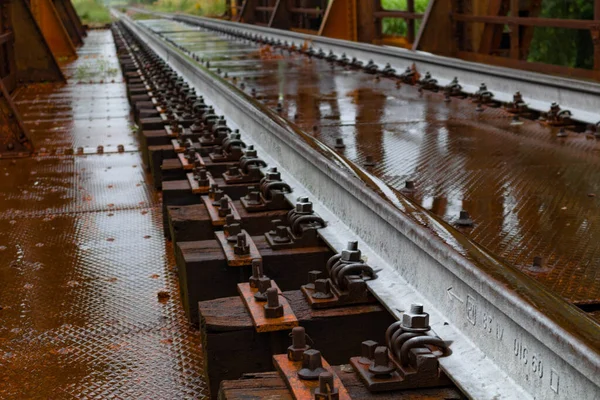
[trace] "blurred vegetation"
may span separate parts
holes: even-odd
[[[98,25],[103,25],[111,22],[111,17],[108,9],[101,0],[71,0],[74,6],[83,23],[91,26]]]
[[[196,15],[211,16],[219,16],[225,13],[225,0],[140,0],[134,2],[145,5],[149,8],[157,11],[168,12],[179,12]]]
[[[589,69],[593,68],[593,42],[589,31],[557,28],[536,28],[531,45],[528,60],[558,65]],[[540,17],[549,18],[578,19],[594,19],[593,0],[543,0],[542,5],[542,11]]]
[[[405,20],[396,18],[384,18],[382,21],[382,33],[386,35],[394,35],[405,36],[407,33],[407,25]],[[386,10],[407,10],[407,0],[381,0],[382,8]],[[415,13],[424,13],[430,0],[415,0]],[[416,30],[417,33],[420,26],[420,20],[416,20],[415,22]]]

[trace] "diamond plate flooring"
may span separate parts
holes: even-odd
[[[76,61],[62,66],[68,81],[66,85],[31,85],[20,92],[16,100],[32,136],[38,155],[32,158],[0,161],[0,352],[0,399],[61,399],[65,398],[158,399],[204,398],[206,391],[203,375],[199,332],[187,323],[179,298],[177,276],[171,250],[163,238],[160,200],[141,167],[141,158],[129,115],[129,106],[110,30],[90,31]],[[67,149],[84,148],[84,155],[65,155]],[[98,146],[104,146],[104,154],[95,154]],[[119,145],[125,146],[125,152],[116,152]],[[171,296],[159,300],[164,291]]]

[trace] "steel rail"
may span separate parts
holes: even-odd
[[[517,91],[521,92],[530,109],[547,113],[552,102],[557,102],[563,108],[571,111],[575,120],[590,124],[596,124],[600,122],[598,111],[600,107],[600,83],[585,81],[483,64],[394,47],[382,46],[352,42],[307,34],[227,21],[187,15],[152,12],[141,9],[135,9],[141,12],[153,14],[161,17],[217,30],[230,29],[240,33],[248,33],[294,43],[298,46],[308,43],[317,49],[321,48],[326,52],[332,51],[339,56],[344,52],[350,58],[355,57],[364,62],[372,59],[381,69],[388,63],[399,72],[414,64],[420,73],[430,72],[440,85],[447,85],[457,76],[464,91],[472,94],[477,92],[481,83],[486,83],[489,90],[493,92],[496,100],[503,102],[510,102]]]
[[[281,167],[285,178],[294,188],[293,197],[306,194],[316,203],[316,210],[329,223],[321,234],[335,250],[342,250],[347,240],[359,237],[370,264],[380,268],[379,278],[369,283],[371,290],[391,312],[398,316],[413,302],[423,301],[431,313],[432,327],[441,338],[451,342],[452,355],[441,359],[440,363],[451,378],[469,397],[485,399],[563,398],[592,399],[600,397],[600,327],[579,310],[547,291],[532,279],[505,264],[434,215],[420,208],[341,156],[335,153],[217,75],[194,61],[191,56],[169,44],[149,29],[114,11],[139,39],[145,42],[205,96],[242,131],[246,142],[250,137],[268,163]]]

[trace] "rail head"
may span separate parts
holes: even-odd
[[[233,29],[241,33],[247,33],[264,36],[301,45],[308,43],[327,52],[331,50],[336,54],[346,53],[348,57],[355,57],[364,62],[372,60],[381,67],[388,63],[397,70],[402,70],[414,64],[421,73],[428,72],[443,85],[448,84],[457,76],[466,93],[477,93],[482,82],[494,93],[494,98],[503,102],[510,102],[516,92],[521,92],[530,109],[546,113],[553,102],[557,102],[563,109],[571,110],[574,119],[589,124],[596,124],[600,122],[598,111],[600,103],[600,84],[596,82],[579,80],[483,64],[400,48],[353,42],[241,23],[187,15],[149,12],[164,18],[215,29]],[[148,13],[147,9],[138,11]]]
[[[345,244],[344,235],[359,236],[368,247],[366,251],[383,269],[379,279],[370,283],[373,293],[397,316],[412,301],[423,299],[435,308],[434,328],[441,337],[452,341],[456,356],[442,360],[443,367],[468,396],[476,398],[527,398],[525,392],[536,398],[598,398],[600,394],[600,331],[597,325],[578,310],[544,289],[535,281],[503,263],[430,213],[421,209],[343,158],[334,163],[326,156],[327,148],[315,141],[308,143],[307,136],[271,111],[197,63],[190,57],[126,17],[122,17],[130,29],[148,43],[193,85],[202,91],[224,112],[231,115],[242,130],[269,154],[271,159],[289,173],[299,192],[305,190],[325,208],[318,212],[329,217],[329,227],[322,234],[337,251]],[[416,218],[426,224],[415,223]]]

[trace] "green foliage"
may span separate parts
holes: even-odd
[[[396,18],[384,18],[382,21],[382,28],[383,34],[390,35],[406,36],[407,32],[407,25],[405,20]],[[386,10],[400,10],[404,11],[407,10],[407,0],[381,0],[382,7]],[[426,10],[429,0],[415,0],[415,12],[422,13]],[[416,25],[417,32],[421,22],[417,20],[415,25]]]
[[[111,16],[106,6],[99,0],[73,0],[72,2],[77,12],[81,19],[83,24],[94,25],[103,25],[111,22]]]
[[[224,0],[156,0],[151,6],[152,9],[165,12],[180,12],[197,15],[214,16],[224,15],[226,6]]]
[[[539,62],[572,67],[591,69],[593,65],[593,44],[589,31],[557,28],[535,28],[533,39],[531,43],[528,61]],[[594,13],[592,0],[573,0],[569,1],[559,0],[545,0],[542,4],[543,8],[540,17],[551,18],[576,19],[593,19]]]

